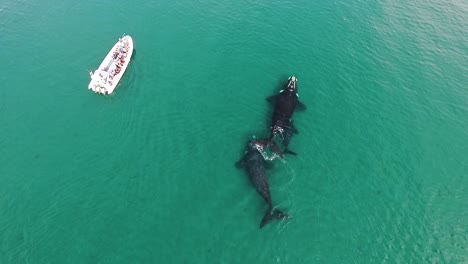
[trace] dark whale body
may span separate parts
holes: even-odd
[[[283,153],[297,154],[287,149],[292,135],[298,133],[291,120],[293,114],[296,109],[305,110],[305,106],[299,101],[297,91],[297,77],[291,76],[284,85],[282,90],[277,95],[267,98],[268,102],[274,103],[274,108],[270,127],[271,135],[270,140],[272,140],[279,137],[279,140],[284,147]]]
[[[268,205],[268,209],[263,218],[260,224],[260,229],[269,222],[274,219],[283,219],[288,218],[288,215],[279,210],[273,208],[268,181],[267,182],[266,170],[267,162],[264,158],[261,152],[264,147],[268,147],[279,156],[282,157],[282,154],[274,143],[273,145],[269,140],[252,140],[247,143],[247,149],[243,157],[236,165],[239,168],[245,168],[250,180],[257,191],[266,202]]]

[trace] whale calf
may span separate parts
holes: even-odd
[[[251,140],[247,142],[245,153],[241,160],[236,163],[236,167],[245,169],[253,185],[264,200],[266,201],[268,208],[263,218],[260,223],[260,228],[261,228],[273,219],[284,219],[288,218],[288,215],[277,209],[273,208],[271,196],[266,174],[266,168],[268,164],[262,153],[265,147],[269,148],[276,156],[283,157],[281,152],[274,142],[266,139],[261,140]]]

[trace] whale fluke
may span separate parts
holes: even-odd
[[[270,207],[269,208],[265,214],[260,224],[260,228],[264,227],[264,226],[272,220],[277,219],[279,220],[288,218],[288,215],[277,209],[272,209],[274,208]]]

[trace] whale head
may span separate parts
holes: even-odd
[[[294,76],[290,76],[292,77],[289,77],[283,89],[284,90],[286,90],[290,92],[297,93],[297,78]]]
[[[260,139],[256,140],[250,140],[248,143],[248,151],[257,151],[261,153],[262,153],[267,149],[273,153],[277,156],[281,158],[283,158],[283,154],[279,148],[274,141],[267,139]]]

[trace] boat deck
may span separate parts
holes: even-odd
[[[119,82],[125,71],[130,61],[133,50],[133,41],[131,37],[127,35],[121,38],[112,48],[104,59],[101,64],[95,72],[91,74],[91,80],[89,84],[88,89],[92,90],[96,93],[105,94],[111,94],[114,90]]]

